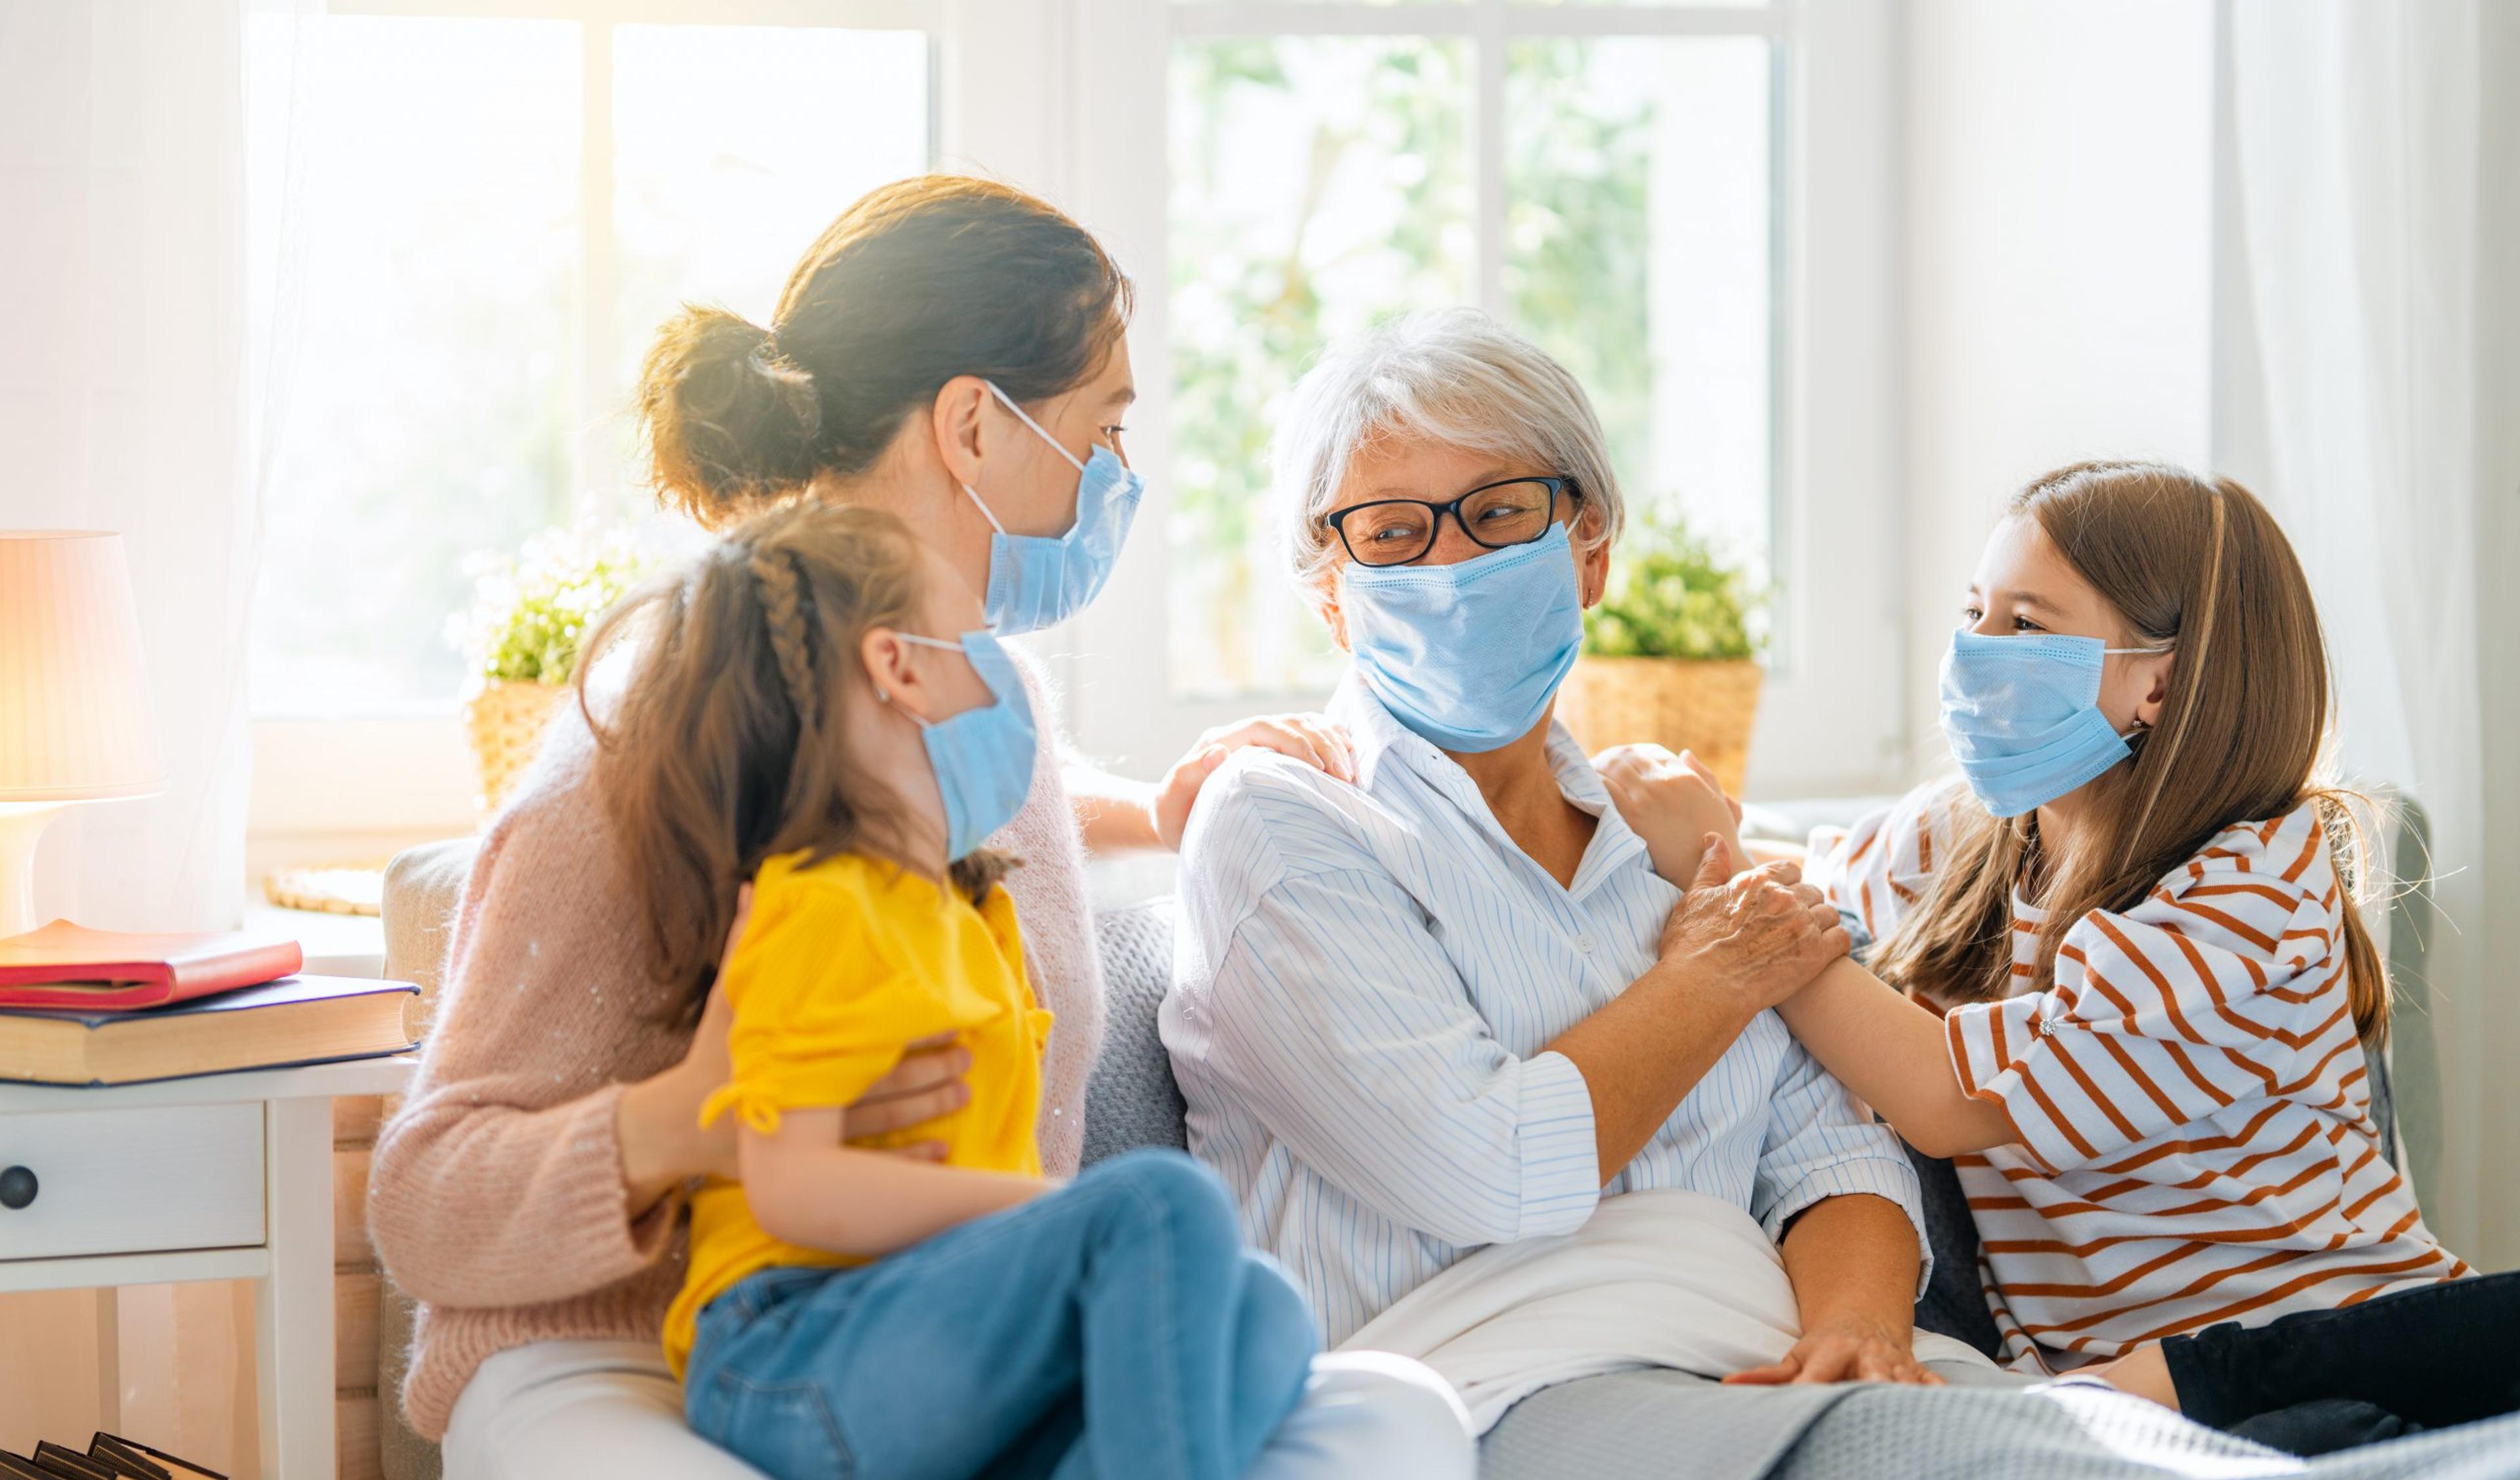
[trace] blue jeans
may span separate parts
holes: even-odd
[[[1243,1249],[1234,1206],[1212,1173],[1179,1152],[1147,1150],[1101,1162],[1069,1186],[857,1269],[788,1268],[760,1272],[710,1303],[699,1316],[684,1387],[691,1428],[781,1480],[866,1476],[957,1480],[985,1473],[1127,1479],[1236,1480],[1298,1401],[1321,1338],[1301,1296],[1269,1260]]]

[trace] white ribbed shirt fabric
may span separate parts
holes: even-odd
[[[1706,1192],[1745,1209],[1774,1240],[1791,1216],[1832,1194],[1874,1193],[1901,1205],[1923,1236],[1915,1178],[1896,1139],[1803,1051],[1773,1012],[1760,1014],[1616,1180],[1598,1187],[1592,1097],[1576,1065],[1544,1046],[1616,997],[1650,966],[1677,890],[1654,874],[1642,842],[1616,814],[1596,772],[1562,728],[1552,728],[1548,754],[1565,797],[1601,820],[1570,887],[1562,887],[1502,830],[1467,773],[1394,718],[1351,677],[1329,707],[1357,743],[1355,785],[1264,751],[1241,751],[1206,784],[1182,850],[1183,917],[1174,980],[1160,1023],[1188,1107],[1192,1148],[1219,1171],[1239,1199],[1248,1237],[1277,1256],[1307,1292],[1333,1346],[1435,1274],[1483,1245],[1575,1232],[1603,1195],[1664,1187]]]

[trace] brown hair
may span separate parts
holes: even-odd
[[[650,582],[606,615],[577,668],[577,699],[597,740],[596,779],[641,898],[654,976],[684,994],[674,1004],[679,1021],[697,1020],[733,922],[740,887],[771,857],[802,851],[814,862],[850,851],[890,857],[907,818],[904,801],[858,771],[843,748],[844,707],[872,689],[850,679],[863,634],[874,626],[915,630],[924,594],[922,549],[906,525],[886,512],[798,501],[743,522],[687,567]],[[637,634],[625,687],[608,723],[596,723],[586,683],[612,644]],[[951,879],[977,903],[1011,865],[996,854],[978,853],[953,865]]]
[[[2034,518],[2067,562],[2098,591],[2142,645],[2176,647],[2169,687],[2155,726],[2136,740],[2133,758],[2097,779],[2068,856],[2037,858],[2036,813],[1999,821],[1962,790],[1952,808],[1958,823],[1915,912],[1885,941],[1875,968],[1886,978],[1948,1004],[2002,998],[2010,984],[2009,891],[2034,860],[2046,873],[2034,985],[2050,988],[2063,935],[2092,910],[2126,912],[2227,827],[2279,818],[2315,800],[2339,866],[2348,1000],[2357,1029],[2372,1043],[2385,1034],[2389,995],[2384,969],[2356,906],[2368,880],[2362,797],[2327,783],[2332,702],[2325,650],[2310,587],[2289,543],[2265,506],[2238,484],[2150,463],[2090,463],[2065,468],[2036,480],[2010,500],[2007,516]]]
[[[871,466],[912,410],[929,405],[946,382],[961,374],[989,378],[1016,402],[1028,405],[1073,388],[1096,372],[1127,324],[1130,283],[1091,234],[1047,202],[1010,186],[966,176],[925,175],[880,187],[856,202],[825,230],[792,271],[767,329],[722,308],[688,304],[661,327],[644,361],[636,401],[661,501],[711,526],[803,487],[820,474],[852,475]]]

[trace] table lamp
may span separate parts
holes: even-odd
[[[144,670],[137,610],[119,533],[65,530],[0,530],[0,939],[34,929],[32,860],[36,844],[52,818],[70,803],[148,796],[165,787]]]

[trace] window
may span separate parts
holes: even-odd
[[[294,176],[255,195],[257,231],[287,222],[302,344],[265,421],[277,431],[253,658],[258,766],[290,785],[256,791],[256,835],[364,827],[362,838],[422,837],[465,825],[465,750],[453,714],[463,671],[443,630],[466,598],[462,560],[556,524],[644,516],[625,403],[648,336],[678,299],[716,299],[759,320],[814,232],[866,187],[927,167],[981,171],[1045,194],[1097,232],[1140,284],[1131,450],[1153,489],[1109,590],[1073,624],[1037,642],[1064,679],[1064,720],[1087,755],[1151,776],[1210,724],[1322,700],[1335,665],[1267,545],[1264,450],[1283,393],[1326,341],[1404,307],[1478,303],[1533,335],[1586,381],[1636,503],[1668,502],[1769,575],[1778,599],[1754,790],[1871,786],[1903,770],[1897,550],[1895,12],[1868,0],[335,0],[297,32]],[[248,77],[260,136],[292,112]]]
[[[933,154],[928,35],[920,29],[627,22],[581,4],[551,16],[428,15],[411,4],[369,15],[353,0],[319,20],[274,19],[256,40],[299,45],[295,182],[255,198],[263,211],[293,210],[298,247],[285,271],[302,336],[286,390],[275,398],[265,548],[254,633],[253,706],[263,718],[451,713],[464,676],[446,622],[468,603],[465,557],[585,519],[638,519],[650,504],[630,483],[634,428],[624,412],[650,334],[682,299],[717,301],[763,321],[797,255],[840,206],[874,185],[926,168]]]
[[[1753,789],[1783,793],[1872,788],[1903,773],[1896,439],[1898,243],[1894,8],[1846,0],[1107,0],[1081,14],[1075,204],[1148,287],[1134,342],[1144,402],[1131,440],[1153,489],[1134,541],[1108,592],[1062,640],[1071,675],[1068,723],[1084,750],[1151,773],[1206,728],[1261,710],[1318,704],[1339,663],[1281,567],[1267,503],[1267,444],[1285,393],[1322,345],[1396,310],[1474,303],[1533,336],[1582,379],[1603,418],[1632,506],[1673,509],[1752,567],[1769,586],[1772,640]]]
[[[1582,34],[1554,34],[1558,15],[1511,15],[1512,28],[1488,34],[1314,35],[1307,8],[1186,4],[1170,63],[1172,466],[1169,681],[1192,696],[1307,694],[1326,688],[1336,667],[1323,629],[1282,576],[1267,512],[1267,445],[1282,394],[1325,343],[1408,308],[1476,302],[1534,336],[1588,385],[1633,504],[1677,506],[1729,552],[1766,574],[1772,510],[1774,201],[1771,18],[1756,6],[1689,19],[1695,26],[1743,34],[1599,35],[1597,16],[1580,16]]]

